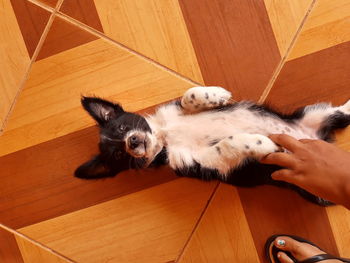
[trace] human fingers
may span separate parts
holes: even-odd
[[[298,141],[304,144],[314,142],[317,140],[309,139],[301,139]]]
[[[293,152],[299,148],[302,147],[303,144],[296,139],[288,135],[284,134],[271,134],[273,135],[269,135],[268,137],[277,144],[289,150],[289,151]]]
[[[298,178],[293,170],[287,169],[280,169],[280,170],[273,172],[271,176],[272,178],[273,179],[279,181],[284,181],[290,183],[295,183],[295,182]]]
[[[297,161],[293,155],[288,153],[283,153],[277,152],[275,153],[271,153],[266,156],[262,159],[261,158],[261,163],[268,164],[273,164],[292,169],[296,166],[296,163]]]

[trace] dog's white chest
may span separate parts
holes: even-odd
[[[277,133],[285,133],[297,138],[303,138],[314,137],[310,134],[307,134],[298,127],[286,123],[270,117],[266,118],[244,108],[239,108],[232,111],[215,111],[203,112],[191,115],[182,115],[174,105],[170,105],[165,107],[160,108],[155,117],[158,123],[157,128],[163,135],[164,143],[169,147],[185,147],[191,149],[196,150],[200,147],[204,147],[209,145],[214,141],[233,135],[241,133],[246,133],[266,135]]]

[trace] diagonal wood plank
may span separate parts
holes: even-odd
[[[350,69],[350,42],[346,42],[333,47],[316,52],[287,62],[282,69],[271,90],[267,98],[266,102],[281,110],[289,112],[299,107],[319,102],[331,102],[337,105],[344,103],[349,99],[349,94],[350,76],[348,73]]]
[[[20,229],[19,231],[78,262],[103,262],[107,261],[120,262],[167,262],[175,259],[178,255],[196,223],[202,211],[206,205],[217,183],[202,182],[195,179],[181,178],[176,180],[113,200],[30,226]]]
[[[35,50],[43,32],[50,17],[51,13],[48,11],[26,0],[11,0],[12,7],[16,15],[17,21],[21,31],[29,56],[32,57]]]
[[[0,130],[1,130],[17,93],[20,87],[21,82],[30,64],[30,58],[28,52],[27,52],[25,43],[13,9],[9,0],[0,0],[0,4],[1,8],[0,13],[0,41],[1,45],[0,52],[0,94],[1,92],[0,101],[0,120],[2,120]]]
[[[341,256],[346,258],[350,258],[350,211],[347,209],[341,206],[335,206],[337,207],[333,207],[327,208],[327,212],[333,232],[338,249]]]
[[[5,263],[22,263],[24,262],[18,246],[15,238],[14,234],[6,230],[1,226],[0,227],[0,262]]]
[[[0,158],[0,166],[2,170],[0,177],[2,184],[0,195],[0,222],[10,227],[15,228],[23,227],[32,224],[109,200],[155,185],[177,178],[170,169],[165,168],[156,170],[151,169],[138,172],[131,170],[120,174],[116,177],[103,180],[83,180],[73,177],[74,170],[97,153],[97,140],[98,132],[96,127],[91,127],[14,153]]]
[[[233,92],[233,98],[238,100],[243,99],[258,100],[270,79],[281,58],[265,7],[264,1],[246,0],[191,0],[193,1],[180,0],[180,5],[189,31],[202,73],[203,78],[206,85],[222,86]]]
[[[4,134],[0,138],[0,156],[88,127],[94,124],[93,120],[84,111],[80,105],[80,95],[96,95],[120,102],[126,110],[135,111],[173,99],[182,95],[184,91],[193,86],[191,82],[182,79],[134,55],[101,39],[99,39],[44,59],[35,62],[33,66],[28,80],[19,98]]]
[[[292,60],[306,55],[312,53],[349,41],[350,41],[350,2],[347,0],[324,0],[320,1],[317,1],[306,22],[302,29],[297,41],[290,54],[287,60]]]
[[[15,235],[15,237],[22,255],[24,263],[42,262],[55,263],[72,263],[74,262],[70,260],[58,255],[53,253],[50,250],[32,242],[30,240],[26,239],[21,236],[17,235]]]
[[[258,263],[259,260],[254,243],[236,188],[229,185],[221,184],[220,185],[211,201],[189,243],[179,261],[180,263],[187,262],[251,262]]]
[[[268,263],[263,250],[264,245],[268,237],[275,234],[289,234],[303,237],[313,242],[321,247],[331,254],[338,255],[338,251],[337,247],[325,208],[313,204],[305,200],[296,193],[290,190],[280,188],[271,186],[263,186],[255,188],[240,188],[239,193],[242,204],[254,241],[261,262]]]
[[[181,11],[178,0],[164,0],[160,1],[156,0],[106,0],[102,1],[84,0],[71,0],[64,1],[60,11],[100,31],[102,31],[109,37],[116,41],[177,72],[199,83],[203,83],[201,73]],[[96,17],[96,9],[98,14],[96,19],[87,19],[90,17]],[[100,20],[102,27],[95,21]]]
[[[281,57],[284,57],[298,29],[301,25],[303,20],[309,9],[313,1],[314,0],[296,0],[292,1],[286,0],[264,0],[267,11],[276,40],[280,53]]]

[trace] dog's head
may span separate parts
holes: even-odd
[[[124,170],[136,168],[142,168],[148,165],[155,157],[159,150],[159,146],[145,118],[137,114],[125,112],[120,105],[99,98],[91,97],[83,97],[81,101],[84,108],[97,122],[100,128],[100,141],[99,145],[100,153],[91,160],[81,165],[75,172],[76,176],[82,178],[98,178],[112,176]]]

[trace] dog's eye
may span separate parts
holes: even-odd
[[[119,126],[119,131],[124,132],[126,130],[126,126],[122,124]]]

